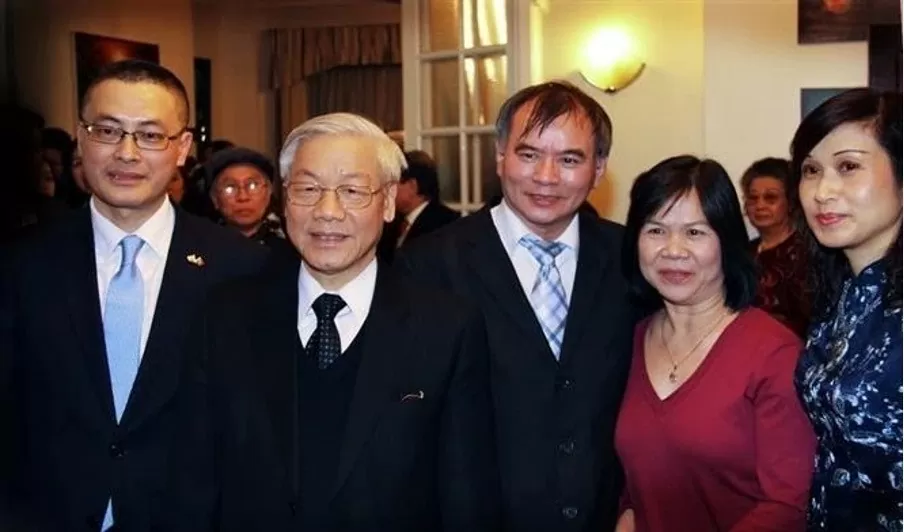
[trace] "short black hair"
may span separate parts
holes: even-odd
[[[887,154],[892,164],[893,173],[900,191],[902,184],[902,94],[898,92],[884,91],[868,88],[859,88],[845,91],[829,99],[807,115],[800,124],[791,142],[792,166],[792,188],[799,189],[802,165],[814,147],[836,128],[849,123],[864,124]],[[816,294],[813,306],[814,318],[818,320],[825,319],[833,313],[845,278],[850,274],[850,265],[842,250],[822,247],[810,230],[802,232],[807,243],[810,276],[809,281],[810,287]],[[898,236],[886,253],[883,259],[888,283],[883,303],[889,309],[902,307],[902,236],[899,228]],[[801,219],[797,224],[806,227],[806,221]]]
[[[275,168],[272,162],[264,155],[256,151],[246,148],[239,147],[222,150],[215,153],[203,165],[205,176],[205,184],[208,191],[211,191],[219,175],[225,170],[230,167],[238,165],[249,165],[257,168],[272,184],[275,174]]]
[[[176,95],[179,103],[179,120],[186,128],[190,120],[190,107],[188,93],[183,83],[173,72],[158,64],[136,59],[127,59],[105,65],[91,81],[83,94],[82,107],[79,113],[83,113],[90,101],[91,93],[95,87],[105,81],[116,80],[128,83],[136,83],[147,82],[159,85],[169,90]]]
[[[208,144],[206,148],[210,150],[211,154],[221,151],[236,147],[232,141],[225,139],[215,139]]]
[[[756,295],[757,279],[755,263],[748,244],[748,237],[737,193],[727,172],[721,164],[711,159],[701,159],[691,155],[684,155],[665,159],[641,175],[633,182],[623,243],[622,264],[625,276],[633,293],[646,302],[661,304],[661,297],[643,276],[639,266],[638,242],[642,228],[653,216],[686,194],[693,192],[697,194],[706,220],[719,238],[724,282],[725,304],[735,311],[751,306]]]
[[[538,128],[540,133],[562,115],[583,114],[589,120],[595,140],[596,156],[600,158],[608,158],[612,142],[612,123],[608,115],[598,102],[571,83],[564,81],[553,81],[527,87],[519,91],[508,99],[501,107],[496,121],[495,130],[498,141],[503,144],[507,143],[511,134],[511,128],[514,115],[524,106],[533,103],[533,107],[522,134],[526,135]]]
[[[417,184],[418,194],[427,198],[431,201],[435,201],[439,199],[439,186],[437,165],[435,161],[426,151],[417,150],[405,152],[405,156],[408,167],[402,171],[400,181],[405,182],[413,179]]]

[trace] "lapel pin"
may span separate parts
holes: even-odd
[[[200,256],[196,254],[191,254],[186,257],[186,259],[188,262],[198,267],[203,267],[205,263],[204,259]]]

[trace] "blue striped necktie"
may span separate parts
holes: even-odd
[[[519,240],[519,244],[525,247],[538,262],[540,266],[536,280],[531,291],[529,299],[553,354],[558,361],[564,337],[568,306],[567,297],[555,259],[566,247],[564,243],[545,241],[531,235],[525,235]]]

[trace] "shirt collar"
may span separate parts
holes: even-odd
[[[504,198],[498,206],[493,209],[498,211],[497,220],[501,238],[510,256],[518,248],[520,239],[528,234],[540,239],[539,236],[530,231],[524,223],[511,208]],[[564,245],[570,250],[576,253],[579,245],[579,217],[576,212],[566,229],[556,240]]]
[[[377,261],[374,257],[361,273],[337,291],[329,291],[340,296],[354,316],[363,317],[367,315],[372,301],[376,283],[377,271]],[[314,301],[321,295],[328,292],[320,284],[309,272],[303,261],[299,273],[299,319],[309,312]]]
[[[132,233],[125,232],[99,212],[96,206],[96,200],[93,196],[89,202],[92,224],[94,230],[96,251],[103,256],[109,256],[113,254],[122,239],[130,234],[138,235],[159,258],[164,256],[171,240],[172,234],[175,224],[175,210],[169,200],[165,199],[155,213],[136,230]]]
[[[413,225],[418,216],[422,213],[429,203],[429,200],[422,203],[416,207],[410,212],[405,216],[405,218],[409,225]]]

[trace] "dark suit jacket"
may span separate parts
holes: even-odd
[[[430,201],[409,229],[401,248],[404,248],[419,237],[432,232],[461,218],[461,214],[438,201]],[[381,260],[388,263],[392,261],[396,253],[398,240],[400,235],[404,216],[398,215],[392,222],[384,225],[384,230],[378,245],[378,255]]]
[[[492,426],[485,335],[480,316],[441,293],[396,281],[380,267],[372,306],[360,339],[363,352],[350,405],[335,478],[324,479],[324,489],[330,490],[330,510],[342,531],[450,531],[473,532],[498,530],[500,508]],[[296,421],[298,266],[286,271],[219,291],[208,305],[200,331],[196,364],[186,370],[195,384],[185,401],[195,407],[184,430],[190,442],[173,468],[175,513],[166,530],[297,531],[297,504],[304,504],[304,493],[298,493],[298,430],[317,430]],[[423,391],[423,400],[401,400],[405,395]]]
[[[115,521],[126,530],[142,530],[150,521],[150,503],[162,490],[168,447],[176,420],[173,407],[190,319],[209,287],[221,281],[255,271],[266,261],[264,248],[213,224],[177,210],[176,221],[150,334],[128,405],[120,424],[116,424],[103,335],[90,211],[86,206],[22,242],[5,260],[0,297],[0,390],[0,425],[3,431],[0,465],[1,528],[5,530],[98,531],[111,492]],[[191,253],[204,259],[203,268],[186,260]]]
[[[515,531],[604,531],[614,529],[622,479],[614,448],[614,429],[630,363],[632,331],[636,318],[620,270],[621,226],[585,213],[578,214],[580,240],[576,271],[560,362],[555,360],[493,223],[489,209],[484,209],[438,234],[426,237],[397,257],[397,267],[418,279],[432,282],[471,299],[482,308],[488,332],[499,460],[507,525]]]

